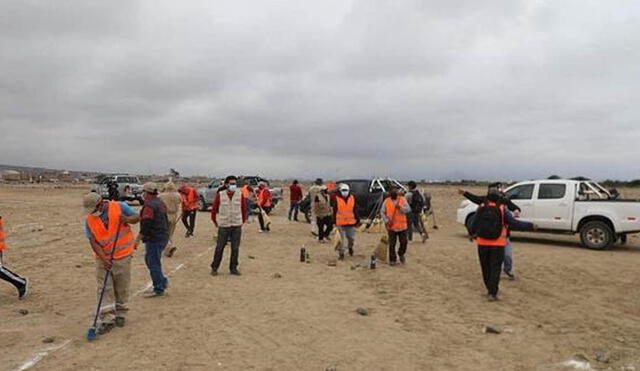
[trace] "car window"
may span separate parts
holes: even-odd
[[[566,184],[540,184],[538,196],[538,199],[561,199],[565,197],[566,191]]]
[[[366,195],[368,192],[368,183],[364,182],[354,182],[350,184],[350,189],[352,193],[359,195]]]
[[[517,186],[505,192],[507,197],[513,200],[529,200],[533,197],[534,184],[526,184]]]

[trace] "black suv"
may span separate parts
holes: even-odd
[[[356,213],[360,219],[373,219],[380,211],[384,195],[389,189],[393,185],[401,189],[406,191],[406,187],[396,180],[389,178],[376,178],[372,179],[349,179],[337,181],[337,185],[346,184],[350,186],[350,192],[356,197]],[[307,194],[300,205],[300,211],[305,215],[307,222],[311,222],[311,211],[309,195]]]

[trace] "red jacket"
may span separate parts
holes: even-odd
[[[303,195],[301,187],[297,184],[293,184],[289,186],[290,192],[290,201],[293,202],[298,202],[302,200],[302,195]]]

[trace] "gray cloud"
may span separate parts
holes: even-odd
[[[380,175],[437,179],[466,177],[519,179],[559,174],[623,178],[638,178],[636,142],[640,139],[639,110],[634,101],[640,91],[640,4],[623,0],[614,5],[595,1],[409,1],[324,1],[320,2],[198,1],[186,4],[169,1],[78,2],[5,1],[0,4],[0,162],[76,169],[165,173],[171,166],[189,174],[259,173],[271,177],[343,177]]]

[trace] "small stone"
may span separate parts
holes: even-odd
[[[59,316],[63,316],[64,318],[65,314],[64,313],[57,311],[54,313]]]
[[[333,365],[329,366],[324,370],[327,371],[337,371],[337,366]]]
[[[484,330],[485,333],[492,334],[501,334],[503,331],[501,327],[497,326],[486,326]]]
[[[46,337],[41,341],[44,343],[51,344],[49,343],[54,343],[55,341],[55,337]]]
[[[18,313],[24,316],[25,315],[29,314],[29,311],[26,309],[20,309],[19,308]]]
[[[598,350],[600,351],[596,351],[596,360],[601,363],[609,363],[610,359],[610,353],[604,350]]]
[[[255,259],[255,256],[249,255],[248,254],[248,258],[251,259]]]
[[[78,268],[82,268],[82,265],[80,264],[76,264],[75,267]]]
[[[335,260],[332,260],[328,261],[327,265],[332,267],[336,267],[337,265],[337,261]]]
[[[272,278],[277,279],[283,278],[281,277],[283,276],[279,273],[274,273],[276,274],[273,274]]]
[[[357,313],[363,316],[368,316],[369,314],[369,313],[368,309],[361,307],[360,307],[356,309],[356,311]]]

